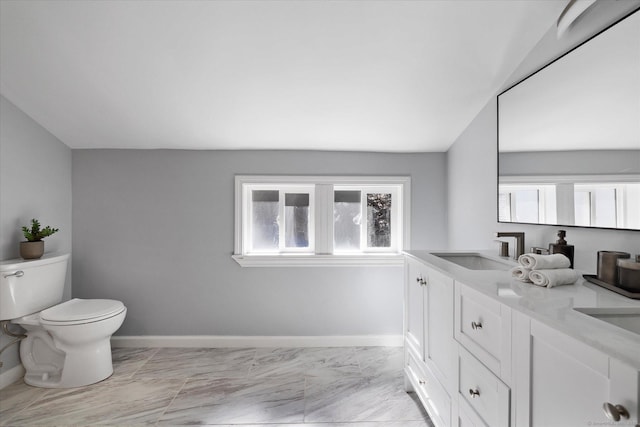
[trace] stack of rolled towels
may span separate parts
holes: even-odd
[[[549,288],[562,285],[573,284],[578,280],[579,276],[574,270],[570,268],[570,261],[565,255],[561,254],[544,255],[531,253],[533,254],[523,254],[518,258],[519,266],[513,268],[511,271],[512,276],[521,281]]]

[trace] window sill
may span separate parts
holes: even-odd
[[[400,253],[396,254],[336,255],[319,255],[311,254],[297,255],[293,254],[281,255],[242,255],[235,254],[231,257],[242,267],[333,267],[341,266],[348,267],[371,266],[394,266],[398,267],[404,265],[404,256]]]

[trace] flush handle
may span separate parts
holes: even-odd
[[[4,278],[12,277],[13,276],[18,277],[18,278],[23,276],[24,274],[24,272],[20,270],[17,271],[11,274],[8,274],[4,275]]]
[[[627,410],[621,405],[614,405],[606,401],[603,405],[603,410],[605,414],[610,420],[615,421],[620,421],[621,418],[625,419],[629,419],[629,414]]]

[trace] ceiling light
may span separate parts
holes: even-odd
[[[557,37],[560,39],[569,28],[588,8],[594,4],[598,0],[571,0],[564,9],[557,21]]]

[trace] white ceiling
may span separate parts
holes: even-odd
[[[72,148],[294,149],[418,152],[446,150],[499,88],[536,43],[552,27],[567,1],[530,0],[363,1],[61,1],[57,0],[25,1],[1,0],[0,5],[0,93]]]

